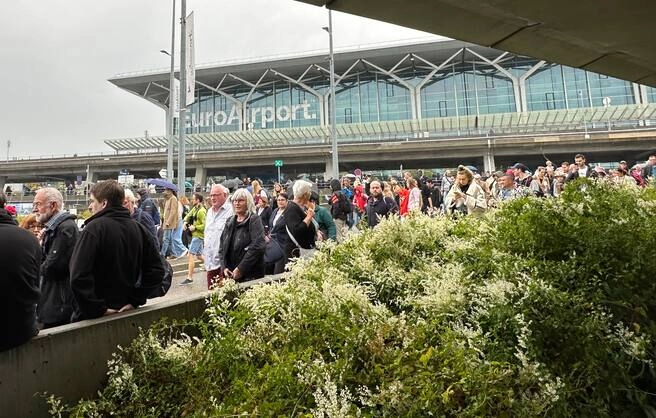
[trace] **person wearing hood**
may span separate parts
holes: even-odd
[[[93,215],[86,221],[72,254],[70,265],[71,286],[76,303],[73,320],[90,319],[114,314],[134,309],[146,303],[147,298],[161,285],[165,272],[159,253],[148,231],[134,220],[128,210],[122,206],[125,197],[123,188],[115,179],[95,183],[90,190],[89,208]]]
[[[32,233],[17,226],[14,220],[4,208],[0,208],[0,262],[4,268],[0,276],[0,314],[3,319],[0,323],[0,351],[4,351],[24,343],[38,333],[36,318],[36,306],[39,299],[39,267],[41,259],[41,249],[37,240]],[[0,200],[4,197],[0,191]]]
[[[69,323],[73,310],[73,296],[69,280],[70,273],[69,264],[73,250],[79,235],[79,230],[76,223],[76,216],[63,211],[63,197],[59,190],[51,187],[46,187],[38,190],[35,195],[33,202],[33,211],[36,215],[36,220],[44,226],[40,234],[40,240],[42,244],[43,255],[40,270],[40,285],[41,297],[37,308],[38,320],[40,328],[48,328]]]

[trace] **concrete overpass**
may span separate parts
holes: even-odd
[[[656,127],[640,127],[635,129],[564,132],[559,133],[499,135],[491,134],[461,138],[409,138],[386,141],[340,144],[340,165],[349,171],[358,168],[365,170],[395,170],[401,165],[407,168],[424,168],[453,167],[460,163],[473,164],[488,171],[520,161],[532,166],[543,163],[546,157],[555,161],[566,160],[571,161],[575,153],[582,152],[588,154],[589,161],[605,162],[625,160],[640,161],[646,159],[648,153],[656,149]],[[187,176],[194,178],[196,184],[205,184],[208,176],[229,176],[257,173],[274,177],[276,172],[272,162],[278,158],[284,161],[283,171],[290,178],[295,178],[296,174],[330,172],[330,144],[326,144],[245,149],[196,151],[187,155]],[[166,165],[166,152],[150,152],[81,157],[77,156],[32,160],[13,160],[0,165],[0,183],[21,183],[55,178],[73,181],[77,176],[94,181],[117,177],[120,170],[127,169],[138,177],[158,177],[157,172]]]
[[[656,87],[656,51],[652,44],[652,27],[656,10],[656,3],[642,0],[614,1],[581,0],[576,1],[554,0],[547,2],[516,0],[407,0],[400,2],[393,0],[296,0],[319,6],[325,6],[333,10],[366,17],[511,52],[608,75],[622,79]]]

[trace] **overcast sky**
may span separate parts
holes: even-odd
[[[0,160],[6,159],[7,139],[11,141],[8,157],[101,152],[112,152],[102,141],[109,139],[143,136],[146,130],[152,135],[163,135],[165,131],[165,112],[144,100],[110,84],[107,79],[117,74],[137,70],[167,69],[170,64],[169,58],[158,51],[170,48],[171,0],[123,0],[101,1],[75,0],[13,0],[4,2],[0,27],[1,54],[0,77],[2,87],[0,101]],[[328,36],[320,27],[327,26],[327,10],[290,0],[187,0],[187,12],[194,11],[195,27],[196,64],[235,59],[328,49]],[[428,39],[433,35],[336,12],[333,16],[335,49],[379,42]]]

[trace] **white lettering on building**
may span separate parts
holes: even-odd
[[[267,124],[275,121],[284,122],[292,120],[311,120],[317,118],[316,113],[310,111],[311,106],[306,100],[302,104],[284,105],[274,108],[273,106],[249,108],[247,114],[247,123],[259,124],[260,128],[266,128]],[[214,112],[204,112],[187,114],[185,126],[189,128],[232,125],[236,122],[242,123],[242,119],[241,114],[237,105],[233,105],[228,114],[226,111],[221,110]]]

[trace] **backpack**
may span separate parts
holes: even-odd
[[[331,214],[334,219],[345,219],[351,214],[352,210],[351,204],[341,189],[334,192],[331,198]],[[337,207],[334,206],[334,203],[337,203]]]
[[[161,284],[150,293],[147,297],[149,299],[165,296],[171,286],[173,274],[174,273],[173,268],[163,255],[159,254],[160,260],[162,263],[164,269],[164,273]],[[149,232],[146,229],[140,222],[143,211],[138,214],[136,221],[142,233],[143,239],[152,239]],[[141,287],[141,271],[135,285],[135,287]]]
[[[169,262],[165,258],[160,256],[160,257],[164,267],[164,274],[161,285],[152,291],[148,296],[149,300],[151,298],[161,297],[165,295],[171,287],[173,274],[173,269]]]

